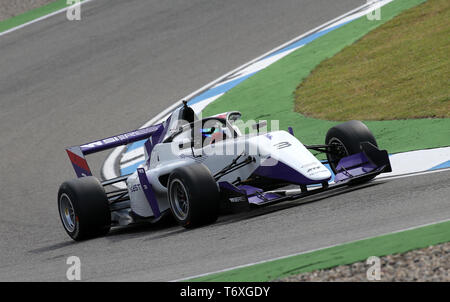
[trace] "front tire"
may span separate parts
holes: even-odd
[[[170,174],[168,182],[168,196],[171,212],[178,223],[185,228],[190,228],[212,223],[216,221],[218,217],[220,208],[220,194],[216,183],[208,168],[202,164],[194,164],[188,166],[177,168]]]
[[[64,182],[60,187],[58,194],[58,210],[63,227],[71,238],[78,241],[105,235],[109,232],[111,224],[111,217],[108,200],[105,191],[103,187],[97,178],[91,176],[71,180]]]
[[[344,157],[362,152],[360,144],[363,142],[369,142],[375,146],[378,147],[375,137],[365,124],[360,121],[353,120],[335,126],[329,129],[326,135],[325,144],[334,146],[337,153],[333,154],[327,153],[327,158],[334,173],[336,174],[337,172],[336,168],[340,160]],[[368,181],[375,177],[373,174],[372,176],[364,177],[355,181],[351,182],[351,184],[357,184]]]

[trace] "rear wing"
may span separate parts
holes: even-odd
[[[85,156],[91,154],[103,151],[125,145],[135,142],[147,139],[153,136],[157,136],[157,140],[152,141],[158,141],[162,133],[164,128],[162,124],[156,125],[136,130],[85,144],[80,146],[76,146],[65,148],[77,176],[78,177],[92,176],[92,173],[86,160]],[[146,144],[146,148],[152,148],[151,144]],[[147,150],[149,155],[151,150]]]

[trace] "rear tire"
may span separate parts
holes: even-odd
[[[365,124],[360,121],[353,120],[335,126],[329,129],[326,135],[325,144],[330,145],[335,145],[340,152],[337,154],[331,154],[327,153],[327,158],[334,173],[337,174],[336,168],[339,161],[344,157],[352,155],[361,152],[360,144],[363,142],[369,142],[378,147],[376,140],[372,133]],[[354,181],[350,182],[350,184],[359,184],[370,180],[376,176],[372,175],[373,176],[364,177]]]
[[[218,217],[220,209],[220,194],[216,183],[208,168],[202,164],[194,164],[188,166],[177,168],[170,174],[168,182],[168,196],[171,212],[178,223],[185,228],[190,228],[212,223],[216,221]]]
[[[105,235],[109,232],[111,224],[111,217],[108,200],[105,191],[103,187],[97,178],[91,176],[71,180],[64,182],[60,187],[58,194],[58,210],[64,228],[70,237],[75,240],[79,241],[100,236]]]

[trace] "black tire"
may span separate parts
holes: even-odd
[[[111,224],[111,217],[109,203],[105,191],[103,187],[97,178],[91,176],[70,180],[65,182],[60,186],[58,194],[58,212],[64,228],[70,237],[77,241],[88,239],[105,235],[109,232]]]
[[[330,167],[336,175],[336,167],[339,160],[346,156],[352,155],[361,152],[360,144],[363,142],[369,142],[378,147],[376,140],[372,133],[365,124],[360,121],[353,120],[335,126],[329,129],[326,135],[325,144],[337,145],[340,154],[327,154],[327,158],[330,163]],[[351,182],[351,184],[355,184],[365,182],[375,177],[375,175],[359,179],[356,181]]]
[[[190,228],[212,223],[216,221],[218,217],[220,209],[220,194],[216,183],[208,168],[202,164],[194,164],[188,166],[177,168],[170,174],[168,182],[168,196],[170,208],[173,215],[177,222],[182,226],[186,228]]]

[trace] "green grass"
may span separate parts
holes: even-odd
[[[288,126],[292,126],[296,137],[306,144],[322,144],[327,130],[339,122],[330,121],[307,117],[294,111],[294,92],[300,82],[307,78],[310,73],[324,60],[333,56],[342,50],[360,39],[369,32],[395,17],[403,11],[424,2],[424,0],[396,0],[381,9],[382,19],[378,21],[370,21],[364,16],[317,39],[273,64],[242,83],[205,108],[203,112],[205,116],[232,110],[238,110],[242,112],[244,119],[261,120],[279,120],[281,129],[287,129]],[[450,145],[450,119],[429,118],[423,119],[376,121],[365,121],[366,125],[371,129],[377,139],[379,146],[393,153],[446,146]]]
[[[372,31],[354,44],[345,48],[335,56],[320,63],[311,74],[296,90],[296,111],[311,117],[338,121],[355,119],[364,120],[384,120],[418,118],[450,118],[450,0],[430,0],[425,3],[405,11],[395,18]]]
[[[322,269],[343,265],[365,260],[371,256],[382,256],[407,252],[408,251],[448,242],[450,241],[450,221],[446,221],[441,223],[363,240],[353,242],[337,246],[295,256],[220,273],[210,275],[189,280],[187,281],[202,282],[264,282],[312,271]]]
[[[51,13],[68,6],[67,4],[67,0],[56,0],[56,1],[29,11],[11,18],[4,20],[0,22],[0,33],[21,25],[41,17]]]

